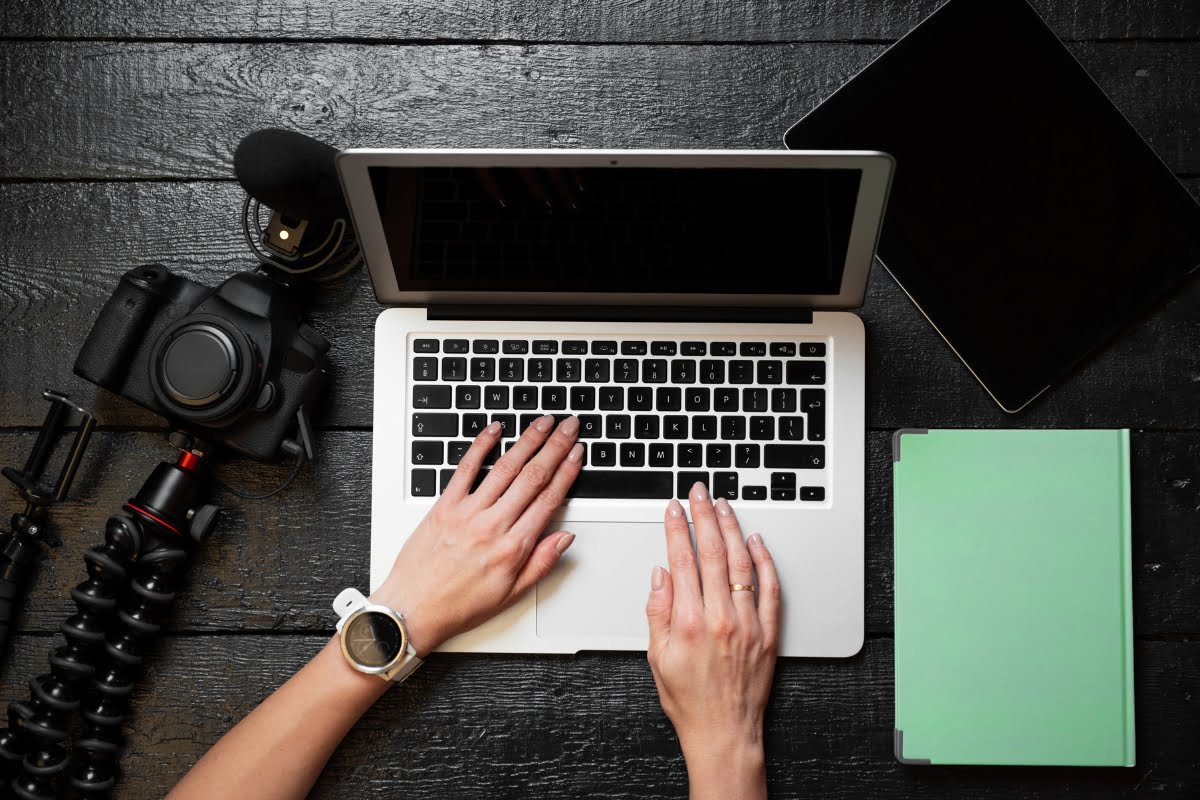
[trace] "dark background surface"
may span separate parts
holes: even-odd
[[[57,387],[96,407],[102,422],[70,500],[53,514],[65,544],[43,561],[0,676],[4,701],[27,695],[26,678],[42,670],[58,624],[71,611],[67,591],[84,577],[81,555],[158,460],[172,457],[156,418],[73,378],[69,367],[100,306],[126,268],[155,260],[209,285],[252,264],[236,224],[241,198],[232,177],[232,147],[259,126],[289,126],[340,146],[682,147],[776,148],[785,129],[936,7],[934,0],[571,2],[567,0],[358,0],[119,0],[105,4],[51,0],[0,0],[0,465],[22,462],[45,410],[41,389]],[[867,550],[867,642],[858,657],[781,662],[766,726],[771,793],[779,797],[1049,797],[1186,796],[1200,784],[1200,282],[1193,282],[1025,413],[1011,418],[997,408],[882,270],[874,270],[863,315],[868,327]],[[892,760],[891,430],[906,427],[1132,427],[1137,765],[1134,769],[911,768]],[[217,536],[206,545],[136,700],[120,797],[160,797],[221,734],[314,653],[332,631],[330,600],[344,586],[366,584],[370,515],[371,327],[378,309],[365,282],[345,306],[315,314],[315,326],[333,341],[334,383],[319,435],[322,459],[279,501],[233,503]],[[439,656],[369,713],[332,759],[315,797],[679,797],[685,793],[683,766],[642,655],[589,653],[571,657]],[[1200,196],[1200,0],[1039,0],[1034,4],[1167,164]],[[247,489],[268,488],[285,478],[286,468],[231,463],[222,475]],[[1,512],[18,510],[6,488]]]

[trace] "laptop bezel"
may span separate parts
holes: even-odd
[[[511,304],[516,305],[763,307],[822,309],[861,308],[881,229],[894,165],[891,155],[874,151],[618,150],[476,149],[385,149],[363,148],[341,151],[336,159],[339,176],[378,302],[390,306],[473,305]],[[631,167],[727,167],[820,169],[839,168],[860,170],[862,174],[839,292],[835,294],[737,294],[602,292],[440,291],[404,290],[398,285],[369,173],[371,167],[421,167],[425,166],[578,168]]]

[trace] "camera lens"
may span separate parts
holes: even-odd
[[[164,349],[161,362],[163,388],[173,401],[190,408],[201,408],[214,404],[224,398],[229,388],[235,381],[239,370],[238,355],[232,341],[224,332],[212,326],[201,325],[179,332]]]

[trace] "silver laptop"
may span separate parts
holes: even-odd
[[[491,421],[502,421],[506,446],[540,414],[579,415],[587,463],[552,529],[569,529],[578,537],[555,572],[517,605],[483,626],[444,644],[445,651],[528,652],[646,649],[644,608],[653,564],[667,564],[662,524],[665,504],[703,479],[713,496],[729,498],[746,532],[761,532],[774,555],[784,587],[782,656],[850,656],[861,648],[864,625],[864,326],[852,310],[862,304],[892,175],[892,158],[877,152],[410,150],[347,150],[337,158],[340,175],[378,300],[386,306],[376,323],[371,588],[379,586],[406,537],[433,504],[472,437]]]

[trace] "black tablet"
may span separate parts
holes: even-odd
[[[788,131],[784,140],[790,149],[878,149],[894,155],[897,164],[878,254],[881,262],[1005,411],[1019,411],[1092,351],[1139,318],[1200,265],[1200,207],[1025,0],[951,0]]]

